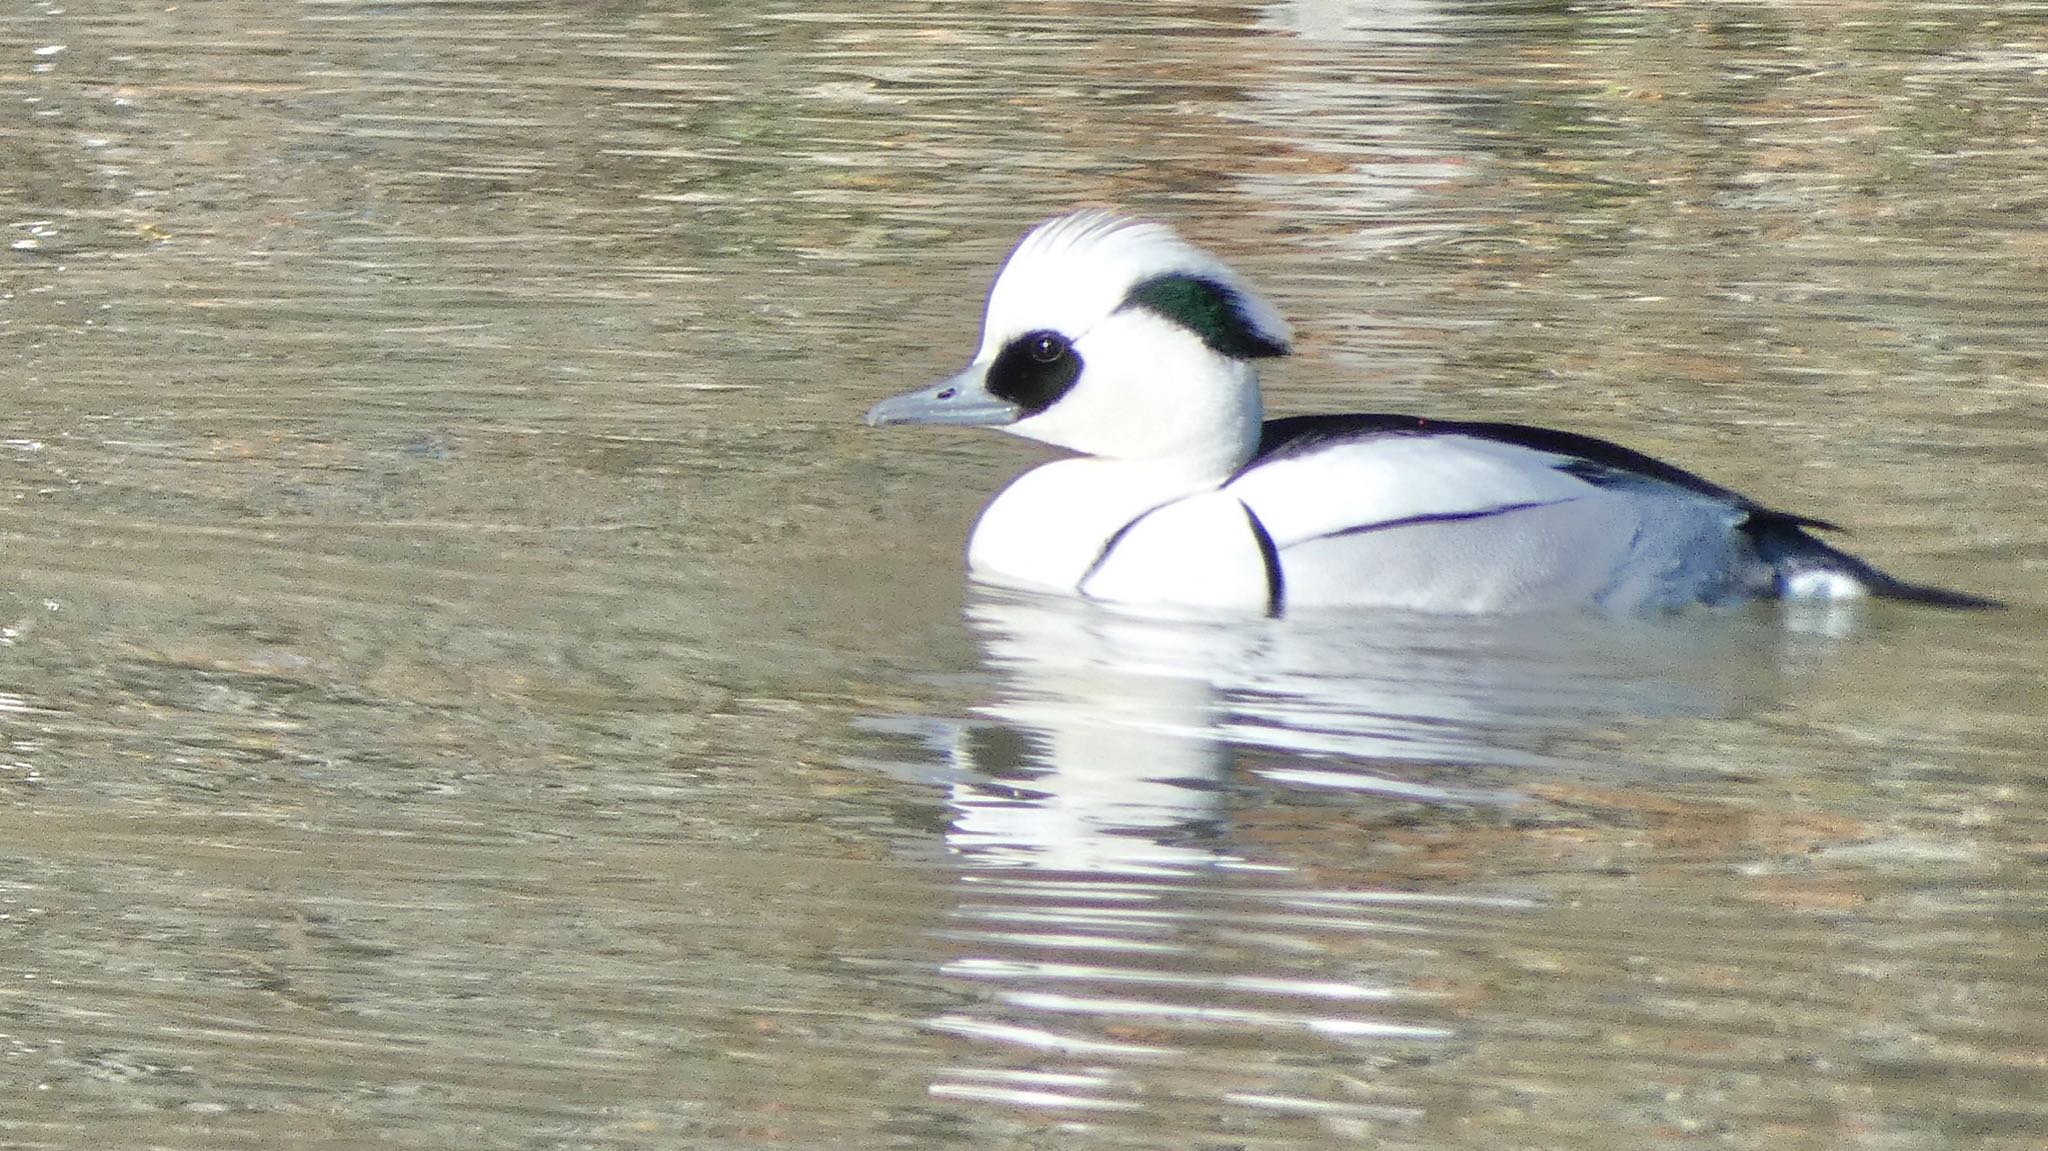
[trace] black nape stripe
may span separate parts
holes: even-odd
[[[1285,601],[1284,576],[1277,547],[1269,531],[1249,506],[1240,500],[1240,505],[1246,517],[1260,551],[1268,587],[1267,615],[1270,619],[1282,616]]]
[[[1132,287],[1116,310],[1141,308],[1188,329],[1217,353],[1239,360],[1285,356],[1290,350],[1285,342],[1260,331],[1250,320],[1241,294],[1220,281],[1186,273],[1173,273],[1144,280]]]
[[[1003,346],[991,363],[986,376],[986,389],[998,398],[1017,405],[1027,417],[1039,414],[1063,397],[1080,376],[1084,363],[1068,339],[1057,331],[1037,330],[1018,336]]]

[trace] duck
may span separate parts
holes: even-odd
[[[1315,609],[1395,609],[1476,614],[1591,608],[1634,613],[1775,599],[1832,603],[1870,597],[1960,608],[1998,606],[1981,596],[1903,581],[1816,537],[1830,522],[1773,509],[1670,463],[1589,434],[1513,423],[1370,413],[1265,417],[1258,367],[1290,353],[1294,337],[1281,312],[1233,269],[1165,224],[1093,208],[1056,217],[1027,232],[999,271],[987,297],[981,343],[968,367],[933,385],[876,402],[866,424],[993,427],[1070,453],[1026,472],[994,496],[975,524],[966,549],[969,576],[982,583],[1117,603],[1280,615]]]

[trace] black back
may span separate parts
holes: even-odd
[[[1569,458],[1557,467],[1595,486],[1616,487],[1649,481],[1673,486],[1732,504],[1750,516],[1745,531],[1774,525],[1840,530],[1828,521],[1767,508],[1734,491],[1678,467],[1607,440],[1572,432],[1501,422],[1436,420],[1398,414],[1342,414],[1298,416],[1265,421],[1256,453],[1240,471],[1306,453],[1337,443],[1388,436],[1458,435],[1515,445]]]

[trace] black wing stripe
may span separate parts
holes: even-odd
[[[1269,531],[1249,506],[1239,500],[1260,552],[1268,586],[1267,616],[1274,619],[1283,613],[1285,595],[1283,570],[1281,566],[1278,549]]]
[[[1524,502],[1462,512],[1428,513],[1348,527],[1290,543],[1289,547],[1316,541],[1354,536],[1415,526],[1468,521],[1490,518],[1530,509],[1553,506],[1574,501],[1565,499],[1559,500]]]

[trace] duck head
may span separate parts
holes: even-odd
[[[1280,314],[1219,260],[1182,239],[1169,226],[1088,210],[1049,221],[1030,232],[1011,255],[990,290],[980,348],[967,368],[934,386],[881,401],[866,414],[869,425],[916,424],[987,426],[1087,455],[1227,475],[1251,455],[1263,417],[1255,361],[1288,354],[1291,334]]]

